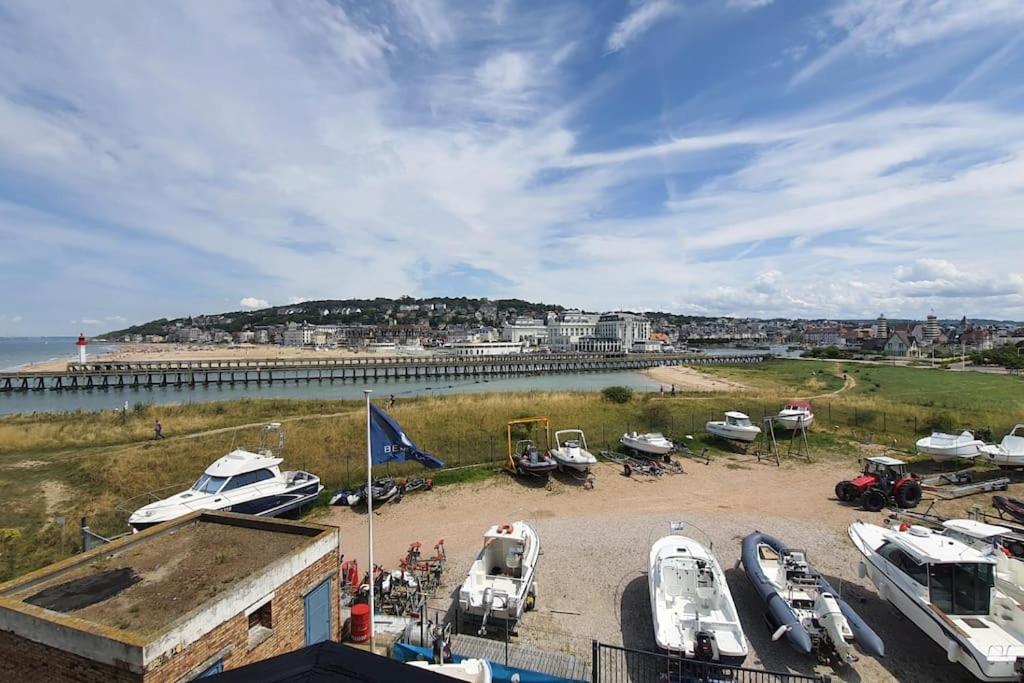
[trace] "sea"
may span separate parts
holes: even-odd
[[[121,389],[0,393],[0,415],[19,413],[113,410],[121,409],[126,404],[182,404],[231,400],[243,398],[336,399],[361,399],[366,382],[326,382],[222,385],[206,387],[160,387],[148,389]],[[658,392],[662,386],[640,372],[612,371],[464,379],[384,379],[368,384],[376,395],[403,397],[458,393],[573,390],[598,391],[609,386],[627,386],[640,392]],[[77,358],[76,337],[0,338],[0,371],[16,370],[32,363]],[[91,355],[115,351],[118,345],[102,343],[88,346]],[[744,354],[751,351],[736,349],[708,349],[708,355]]]

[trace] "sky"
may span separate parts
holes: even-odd
[[[687,314],[851,318],[926,316],[1024,319],[1024,20],[1021,0],[566,0],[473,2],[426,0],[384,2],[227,0],[162,3],[49,1],[0,5],[0,335],[96,333],[149,319],[280,305],[308,299],[413,295],[511,297],[595,309],[663,310]]]

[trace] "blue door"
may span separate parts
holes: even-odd
[[[331,635],[331,580],[330,577],[306,595],[304,600],[305,614],[305,642],[306,646],[329,640]]]
[[[196,676],[196,678],[201,678],[210,677],[222,673],[224,669],[223,659],[219,659]]]

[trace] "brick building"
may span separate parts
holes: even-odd
[[[81,554],[0,585],[0,681],[177,682],[228,670],[327,640],[339,640],[339,536],[336,528],[227,513],[197,512]]]

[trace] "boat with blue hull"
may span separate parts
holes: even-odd
[[[236,449],[216,460],[190,488],[137,509],[128,520],[133,531],[139,531],[199,510],[227,511],[258,516],[280,516],[300,509],[313,503],[323,489],[319,477],[306,471],[283,471],[279,468],[284,459],[275,456],[275,449],[266,447],[267,434],[279,433],[278,451],[283,445],[283,435],[277,422],[264,427],[262,447],[256,452]]]
[[[810,566],[803,551],[790,548],[781,541],[767,534],[756,532],[743,539],[741,559],[747,577],[767,607],[767,618],[774,631],[772,638],[778,640],[784,637],[793,649],[802,654],[815,654],[821,662],[840,663],[855,660],[854,643],[864,653],[877,657],[884,657],[884,642],[839,595],[824,577]]]

